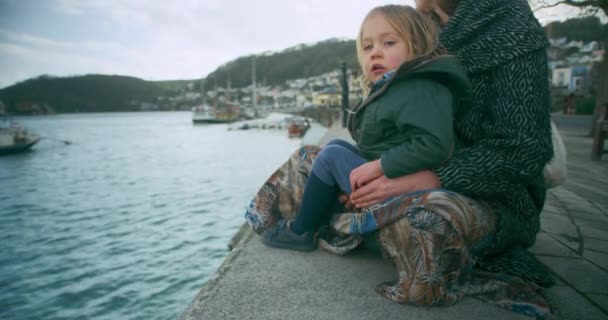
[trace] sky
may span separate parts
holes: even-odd
[[[68,76],[90,74],[106,74],[127,75],[149,80],[197,79],[205,76],[221,65],[241,56],[281,50],[303,43],[313,43],[331,38],[343,38],[354,39],[363,17],[374,6],[392,3],[414,5],[414,0],[391,1],[373,0],[185,0],[162,1],[158,0],[0,0],[0,89],[38,75]],[[558,7],[536,14],[542,23],[576,16],[575,9]]]

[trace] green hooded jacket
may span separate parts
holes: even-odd
[[[455,115],[470,103],[472,89],[464,70],[455,56],[442,56],[435,58],[423,57],[402,64],[390,80],[351,110],[348,120],[348,129],[358,148],[368,160],[380,159],[383,172],[389,179],[423,170],[436,168],[449,159],[454,149],[453,120]]]

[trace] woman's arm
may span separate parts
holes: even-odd
[[[447,163],[435,170],[441,181],[443,188],[468,195],[481,196],[489,196],[521,189],[539,177],[545,164],[550,160],[552,153],[550,126],[550,103],[546,54],[544,50],[539,50],[530,54],[519,57],[495,69],[491,76],[491,86],[483,115],[480,121],[474,125],[479,125],[484,137],[470,146],[459,149]]]
[[[542,174],[542,169],[552,156],[552,149],[550,127],[549,100],[546,57],[543,49],[532,54],[518,58],[496,70],[493,75],[493,83],[490,94],[495,98],[488,103],[486,115],[477,125],[482,127],[485,137],[471,146],[459,149],[448,162],[433,172],[424,171],[393,179],[381,177],[352,193],[349,199],[359,207],[366,207],[376,204],[389,197],[419,190],[442,188],[473,196],[492,196],[498,193],[508,192],[520,189]]]

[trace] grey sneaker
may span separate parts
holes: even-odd
[[[316,247],[315,237],[313,232],[306,232],[302,234],[297,234],[290,228],[287,220],[280,220],[275,227],[268,229],[262,233],[261,239],[264,244],[271,247],[301,251],[313,251]]]

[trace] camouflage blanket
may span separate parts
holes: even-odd
[[[377,286],[376,291],[394,302],[429,306],[454,304],[465,295],[470,295],[502,307],[542,319],[552,318],[552,313],[542,288],[530,281],[525,281],[517,277],[479,269],[478,259],[493,240],[497,221],[490,207],[485,203],[445,190],[426,190],[392,198],[383,203],[358,212],[338,212],[333,215],[329,228],[322,228],[319,241],[319,247],[334,254],[343,255],[359,246],[366,237],[375,237],[384,256],[391,259],[397,267],[398,279],[395,283],[382,283]],[[294,217],[299,208],[304,186],[313,161],[320,149],[314,146],[304,146],[292,154],[288,160],[271,175],[253,199],[245,214],[246,220],[255,232],[259,234],[276,224],[279,219],[289,219]]]

